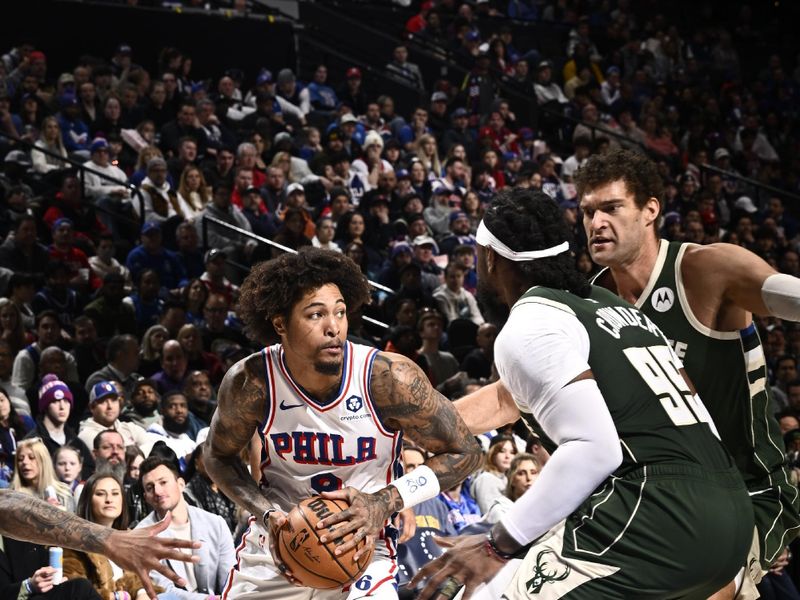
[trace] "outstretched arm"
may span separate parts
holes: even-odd
[[[355,533],[349,541],[337,547],[337,555],[355,547],[363,539],[368,543],[353,556],[356,561],[372,544],[387,518],[407,506],[398,486],[402,487],[406,498],[410,498],[423,487],[435,485],[435,489],[450,489],[462,481],[479,466],[482,454],[480,446],[471,434],[450,401],[436,391],[420,367],[404,356],[382,352],[374,359],[371,383],[371,393],[382,422],[391,429],[402,431],[407,438],[433,454],[424,464],[439,483],[421,480],[418,476],[423,466],[414,471],[414,479],[406,481],[398,480],[373,494],[366,494],[352,488],[323,494],[328,497],[348,499],[350,508],[320,522],[320,529],[341,522],[346,522],[337,527],[335,535],[322,535],[321,542],[336,537],[342,538],[351,532]]]
[[[459,399],[453,403],[459,414],[471,432],[476,435],[482,434],[516,421],[521,416],[511,394],[500,380],[481,388],[470,394]]]
[[[196,562],[197,558],[183,553],[180,548],[200,548],[200,543],[183,540],[157,537],[170,523],[170,515],[159,523],[150,527],[129,531],[114,530],[82,519],[26,494],[8,490],[0,490],[0,534],[37,544],[62,546],[80,551],[103,554],[119,565],[138,574],[142,581],[149,596],[155,598],[156,594],[149,576],[151,570],[157,571],[180,586],[186,583],[159,561],[163,559]]]

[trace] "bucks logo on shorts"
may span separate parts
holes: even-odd
[[[546,549],[541,551],[537,554],[535,563],[533,569],[533,577],[526,582],[526,589],[529,594],[538,594],[545,584],[564,580],[570,575],[571,569],[568,565],[564,565],[558,558],[558,555],[552,550]]]

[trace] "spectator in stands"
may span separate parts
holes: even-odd
[[[91,318],[84,314],[77,317],[73,322],[74,333],[71,353],[77,362],[79,381],[85,381],[94,372],[100,369],[106,363],[105,352],[105,345],[107,340],[99,340],[95,323]]]
[[[96,325],[97,334],[103,338],[110,338],[115,335],[124,334],[135,334],[137,330],[137,323],[134,308],[129,304],[122,301],[125,296],[125,279],[120,273],[107,273],[103,279],[103,285],[98,291],[97,298],[84,307],[84,314],[90,317]]]
[[[148,268],[140,272],[135,288],[123,301],[132,307],[136,318],[137,326],[139,332],[143,331],[160,321],[165,311],[166,303],[162,296],[162,290],[160,276],[156,270]]]
[[[19,351],[14,360],[12,375],[12,381],[13,385],[26,391],[31,391],[36,379],[37,370],[43,351],[49,347],[58,346],[62,341],[62,324],[57,313],[51,310],[45,310],[37,314],[35,331],[37,340]],[[75,360],[71,355],[66,355],[67,376],[70,381],[78,380],[77,366]]]
[[[195,467],[195,473],[186,485],[185,492],[194,505],[204,510],[222,517],[227,524],[232,534],[236,531],[238,525],[237,510],[236,504],[228,498],[209,477],[204,466],[203,455],[204,442],[207,437],[207,429],[202,429],[197,436],[197,444],[191,459]]]
[[[66,93],[58,99],[60,111],[58,117],[59,127],[61,131],[63,144],[67,152],[82,160],[89,159],[90,134],[88,126],[80,118],[80,106],[78,100],[74,94],[70,93]]]
[[[156,383],[150,379],[142,379],[137,381],[130,399],[130,403],[124,407],[120,416],[120,420],[134,423],[146,430],[153,424],[161,424],[162,418],[158,410],[160,402],[160,396],[157,390]]]
[[[194,138],[187,136],[179,140],[178,153],[167,161],[167,165],[170,181],[175,182],[180,181],[182,174],[187,167],[192,166],[196,166],[198,157],[197,148],[197,144]],[[189,200],[184,196],[184,202]]]
[[[423,91],[425,87],[423,78],[419,66],[408,61],[408,49],[405,45],[401,44],[394,48],[391,61],[385,67],[388,72],[396,76],[409,85]]]
[[[145,269],[153,269],[158,274],[160,285],[169,290],[178,288],[185,277],[185,271],[177,255],[163,246],[161,225],[155,222],[149,221],[142,226],[140,239],[141,243],[130,252],[126,260],[126,264],[134,281],[139,281],[142,273]]]
[[[437,310],[423,310],[418,321],[417,328],[422,344],[419,353],[424,358],[428,365],[427,373],[432,384],[437,387],[441,386],[458,371],[458,363],[452,354],[439,349],[444,328],[444,318]]]
[[[461,364],[460,368],[467,373],[470,378],[479,380],[484,379],[488,379],[492,373],[494,343],[497,333],[497,326],[490,323],[484,323],[477,329],[476,341],[477,347],[469,352],[464,358]]]
[[[102,115],[94,122],[90,131],[93,136],[100,134],[106,138],[113,135],[119,136],[123,127],[122,112],[122,106],[119,97],[113,94],[109,94],[103,101],[103,110]]]
[[[277,95],[296,107],[302,112],[303,116],[307,115],[311,110],[310,97],[308,89],[298,84],[295,74],[288,67],[280,70],[277,76]]]
[[[197,166],[191,165],[185,168],[181,174],[177,193],[180,201],[191,208],[193,212],[191,217],[188,218],[196,217],[211,200],[211,191],[205,181],[202,171]]]
[[[106,350],[107,363],[104,367],[90,375],[86,381],[85,390],[90,393],[96,384],[108,380],[115,380],[120,382],[126,398],[131,397],[137,381],[142,377],[138,374],[139,358],[139,343],[136,337],[125,334],[116,336],[110,339]]]
[[[239,330],[231,326],[228,322],[228,314],[230,306],[225,296],[218,294],[210,294],[203,309],[204,321],[201,331],[203,338],[203,347],[214,351],[214,344],[219,340],[223,340],[235,343],[241,346],[248,346],[248,340]]]
[[[204,351],[203,346],[202,337],[197,326],[190,324],[185,324],[180,329],[177,336],[177,340],[183,349],[186,360],[187,370],[192,372],[196,371],[200,371],[208,374],[214,381],[218,385],[221,381],[224,374],[222,363],[216,355],[212,353]],[[188,374],[184,377],[188,378]]]
[[[203,273],[204,269],[203,253],[199,250],[199,240],[197,231],[194,223],[185,221],[180,223],[176,229],[177,256],[184,269],[186,278],[191,278],[198,277]]]
[[[33,336],[27,332],[24,324],[22,315],[16,304],[8,298],[0,298],[0,339],[6,342],[13,353],[13,355],[33,341]]]
[[[166,458],[150,457],[140,464],[141,483],[147,503],[155,509],[138,524],[137,528],[146,527],[163,519],[167,512],[171,512],[172,523],[165,534],[182,536],[184,531],[191,531],[192,537],[207,542],[196,552],[201,556],[198,563],[183,563],[175,567],[184,579],[191,582],[186,587],[195,589],[178,590],[185,598],[204,599],[211,595],[221,594],[230,569],[235,563],[233,541],[226,522],[222,517],[187,504],[182,493],[185,484],[175,464]],[[172,593],[177,591],[173,583],[154,570],[150,575],[159,586]]]
[[[517,449],[512,437],[505,435],[496,435],[491,440],[483,470],[473,481],[471,487],[471,492],[477,503],[482,514],[486,513],[498,498],[502,497],[508,482],[506,474],[514,457],[517,453]]]
[[[162,396],[160,404],[160,411],[162,415],[162,423],[149,426],[148,433],[156,436],[160,436],[165,443],[176,455],[179,459],[182,471],[186,471],[186,460],[193,452],[196,446],[194,439],[198,431],[208,425],[200,422],[189,412],[186,398],[181,391],[169,391]]]
[[[144,213],[145,222],[163,223],[172,218],[172,222],[190,217],[194,214],[190,206],[180,199],[177,193],[171,186],[167,178],[167,163],[161,158],[156,157],[147,162],[147,175],[141,183],[140,190],[143,197]],[[139,211],[138,205],[134,203],[134,208]]]
[[[202,370],[193,370],[187,375],[184,390],[184,394],[187,398],[189,409],[199,420],[210,423],[217,404],[214,394],[215,386],[219,384],[212,384],[208,371]]]
[[[143,376],[150,377],[160,369],[162,348],[169,335],[167,328],[160,324],[151,326],[147,329],[142,337],[142,341],[140,355],[140,362],[138,370]],[[203,286],[204,291],[206,286]]]
[[[186,137],[190,137],[196,140],[198,154],[204,155],[206,146],[205,131],[201,128],[196,126],[196,108],[193,100],[183,100],[180,104],[176,119],[165,124],[161,129],[160,147],[166,156],[178,156],[180,145],[180,140]]]
[[[39,499],[44,500],[69,512],[75,512],[75,502],[70,489],[57,479],[50,456],[44,443],[38,437],[19,441],[14,458],[15,467],[10,489],[17,491],[23,491]],[[48,487],[55,490],[54,496],[48,495]]]
[[[205,215],[247,231],[252,231],[250,224],[239,208],[231,205],[231,189],[221,185],[213,193],[212,202],[206,205],[198,219],[194,221],[199,236],[202,232],[202,220]],[[214,223],[209,222],[207,228],[208,236],[207,243],[210,248],[222,249],[233,257],[240,257],[244,253],[245,245],[241,235]]]
[[[205,167],[204,172],[204,176],[208,187],[215,191],[219,185],[224,184],[233,187],[234,169],[234,153],[229,147],[223,147],[218,149],[213,165]]]
[[[105,233],[99,236],[96,248],[96,254],[89,257],[89,264],[94,274],[102,280],[106,275],[111,274],[120,275],[123,279],[126,289],[132,288],[132,278],[129,270],[124,266],[114,257],[115,250],[113,234]]]
[[[47,248],[37,241],[36,230],[36,219],[31,215],[25,215],[18,220],[13,231],[14,235],[7,238],[0,247],[0,265],[14,265],[15,269],[30,273],[43,273],[50,259]]]
[[[34,148],[41,148],[62,157],[64,160],[69,156],[63,142],[62,134],[58,120],[52,116],[47,116],[42,121],[39,139],[34,144]],[[38,152],[34,149],[31,153],[32,164],[35,172],[41,174],[45,174],[68,167],[68,163],[53,156],[48,155],[43,152]]]
[[[137,425],[120,421],[119,417],[121,409],[119,393],[114,385],[107,381],[101,381],[91,386],[89,408],[92,416],[81,422],[79,437],[88,447],[99,448],[95,444],[95,438],[101,433],[109,429],[113,429],[121,435],[125,446],[138,445],[143,451],[148,452],[153,443],[144,430]],[[122,460],[124,464],[124,450]]]
[[[333,219],[329,216],[323,216],[317,220],[315,229],[316,233],[312,240],[312,244],[316,247],[338,252],[342,251],[341,247],[333,241],[336,229]]]
[[[142,600],[148,596],[143,590],[143,585],[138,575],[132,572],[123,570],[103,555],[96,553],[87,553],[66,549],[63,558],[63,573],[68,580],[85,578],[90,580],[96,592],[104,598],[124,595],[133,600]],[[77,508],[77,514],[88,521],[123,531],[129,525],[122,480],[108,473],[99,473],[87,480]]]
[[[448,264],[445,270],[445,284],[436,289],[433,294],[441,313],[448,322],[459,318],[468,319],[477,325],[483,324],[484,320],[474,296],[463,287],[466,268],[456,261]]]
[[[484,521],[488,523],[497,523],[518,498],[524,494],[533,484],[538,475],[541,468],[533,454],[522,453],[515,455],[509,466],[507,474],[507,483],[503,494],[496,498],[484,515]]]
[[[471,225],[470,220],[467,214],[460,210],[454,210],[448,215],[449,227],[449,232],[438,241],[439,253],[449,256],[454,251],[457,246],[464,245],[476,246],[477,243],[471,231]]]

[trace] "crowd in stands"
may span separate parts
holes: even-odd
[[[621,146],[646,153],[657,163],[664,182],[662,238],[705,244],[726,241],[752,250],[782,272],[800,277],[800,227],[793,202],[799,186],[800,62],[773,54],[754,72],[743,72],[741,51],[761,38],[750,6],[731,8],[730,23],[671,22],[662,15],[638,11],[631,1],[592,2],[436,0],[421,3],[391,55],[380,59],[386,73],[425,91],[425,102],[401,107],[355,66],[334,74],[323,64],[309,65],[304,78],[289,68],[246,74],[232,67],[211,81],[194,81],[190,56],[165,47],[157,64],[137,64],[135,49],[122,42],[106,60],[83,56],[69,72],[51,73],[47,53],[60,51],[39,40],[7,49],[0,59],[0,403],[0,484],[33,494],[115,528],[150,523],[168,510],[204,527],[217,540],[202,574],[191,574],[189,599],[220,593],[220,574],[228,568],[245,518],[208,478],[202,463],[202,449],[220,381],[230,365],[273,340],[248,340],[235,312],[239,287],[251,264],[311,245],[347,254],[375,284],[372,304],[350,320],[350,339],[409,356],[421,365],[439,391],[454,399],[492,380],[495,328],[476,301],[475,234],[482,212],[497,190],[507,186],[538,187],[559,202],[573,233],[572,250],[581,272],[594,275],[572,178],[588,156]],[[486,466],[465,484],[417,507],[416,528],[453,534],[494,522],[532,482],[548,456],[539,439],[518,428],[485,437]],[[792,467],[800,474],[800,325],[757,317]],[[139,582],[101,557],[74,554],[68,563],[74,577],[89,576],[100,594],[123,590],[138,598]],[[408,49],[419,40],[471,69],[461,85],[426,79]],[[561,56],[547,56],[504,24],[508,19],[556,23],[569,30]],[[536,123],[514,113],[501,90],[527,95],[539,108]],[[401,579],[420,565],[419,534],[400,547]],[[409,446],[403,454],[408,469],[422,463],[423,452]],[[784,196],[753,185],[752,180],[788,191]],[[30,573],[0,583],[18,588]]]

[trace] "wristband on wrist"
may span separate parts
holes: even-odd
[[[270,508],[266,510],[262,516],[262,521],[264,525],[268,530],[269,528],[269,518],[270,514],[277,511],[278,510],[274,508]]]
[[[437,477],[434,471],[425,465],[421,465],[412,472],[405,475],[391,482],[391,483],[398,491],[403,501],[403,507],[408,508],[412,507],[426,500],[434,498],[440,493],[440,485]]]
[[[28,594],[31,595],[33,594],[33,591],[30,578],[26,578],[23,582],[24,587]]]
[[[516,553],[508,553],[501,550],[497,547],[492,529],[490,529],[486,537],[485,547],[488,553],[493,556],[504,562],[506,562],[514,557]]]

